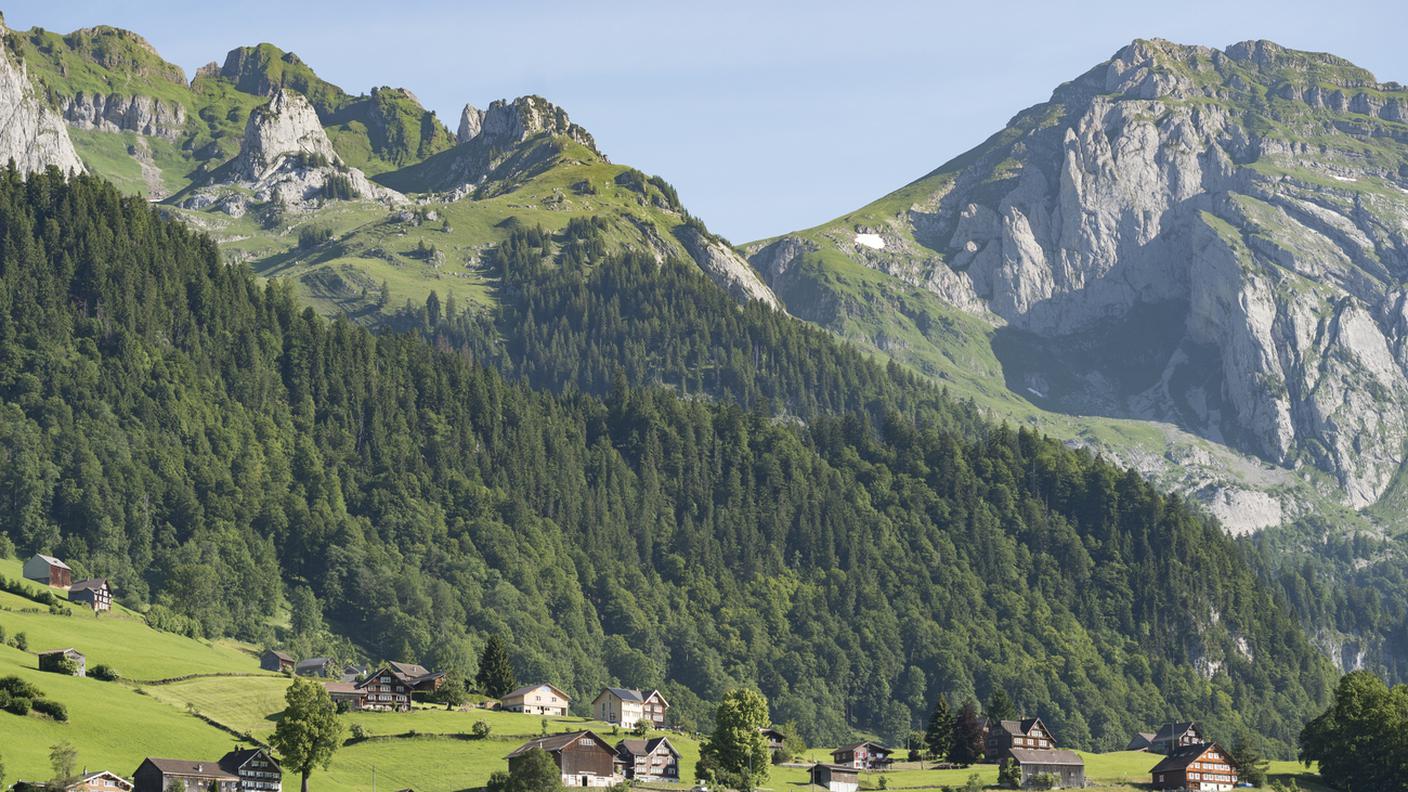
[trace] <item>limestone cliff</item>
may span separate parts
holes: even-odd
[[[85,169],[69,138],[64,123],[37,95],[29,80],[24,66],[14,60],[7,49],[0,53],[0,163],[12,161],[21,172],[34,172],[53,165],[66,172],[81,172]],[[8,30],[0,20],[0,40],[9,35]]]

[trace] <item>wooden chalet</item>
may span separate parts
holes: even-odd
[[[871,741],[864,741],[838,748],[832,752],[833,764],[860,770],[871,770],[887,768],[892,761],[893,750],[881,744]]]
[[[810,783],[829,792],[859,792],[859,771],[852,767],[826,764],[815,764],[809,770]]]
[[[239,792],[239,776],[224,769],[216,762],[153,758],[145,758],[134,773],[134,792]]]
[[[984,744],[984,761],[991,763],[999,763],[1008,757],[1011,749],[1016,748],[1039,750],[1049,750],[1055,748],[1054,738],[1040,718],[1029,718],[1020,720],[1011,720],[991,721],[987,722]]]
[[[1054,778],[1058,788],[1083,788],[1085,784],[1085,770],[1083,761],[1079,755],[1072,751],[1051,749],[1036,749],[1015,747],[1008,749],[1008,755],[1017,765],[1021,773],[1022,784],[1024,788],[1037,776],[1048,775]]]
[[[608,787],[620,784],[624,780],[616,750],[602,737],[591,731],[578,731],[538,738],[526,742],[507,756],[509,770],[511,774],[531,751],[542,750],[552,758],[560,770],[562,783],[571,787]]]
[[[111,589],[107,579],[101,578],[93,578],[79,581],[72,584],[68,591],[68,599],[72,602],[85,604],[90,606],[94,612],[110,610],[112,598]]]
[[[1235,788],[1239,780],[1237,771],[1224,751],[1214,742],[1180,746],[1158,763],[1151,771],[1154,790],[1188,790],[1192,792],[1224,792]]]
[[[222,770],[238,777],[239,781],[238,786],[240,792],[281,792],[282,771],[279,765],[267,751],[259,748],[236,749],[228,753],[219,760],[218,765]]]
[[[133,788],[132,782],[114,773],[105,770],[86,773],[79,777],[51,783],[47,788],[64,792],[130,792]]]
[[[1154,753],[1169,755],[1181,747],[1199,745],[1208,742],[1195,722],[1166,723],[1156,732],[1151,742],[1149,750]]]
[[[617,743],[616,750],[618,758],[623,765],[626,778],[641,781],[678,781],[680,754],[664,736],[650,739],[624,739]]]
[[[36,554],[23,564],[23,578],[54,587],[67,588],[72,584],[72,569],[57,557],[41,554]]]
[[[330,658],[324,657],[316,657],[298,661],[294,667],[294,673],[299,676],[312,677],[333,677],[338,675],[338,664]]]
[[[270,648],[265,650],[260,657],[260,667],[264,670],[280,672],[292,672],[296,663],[292,656],[284,652]]]
[[[42,671],[60,673],[66,672],[63,666],[65,660],[72,664],[72,676],[86,677],[86,657],[80,652],[73,648],[64,648],[44,651],[38,653],[38,668]]]
[[[540,683],[521,687],[505,695],[501,700],[500,707],[507,711],[542,715],[567,716],[571,698],[563,691],[550,683]]]
[[[445,674],[428,671],[421,665],[389,661],[386,665],[355,685],[364,694],[361,703],[361,709],[384,711],[408,711],[411,707],[413,692],[434,692],[442,682]]]
[[[1150,732],[1137,732],[1131,739],[1124,750],[1129,751],[1151,751],[1155,733]]]
[[[768,748],[770,752],[776,752],[784,750],[784,745],[786,737],[781,731],[774,727],[766,727],[758,729],[767,743]]]
[[[636,689],[613,687],[605,687],[592,703],[592,715],[600,720],[626,728],[632,728],[639,722],[643,720],[656,728],[664,728],[669,704],[658,690],[652,690],[646,693]]]

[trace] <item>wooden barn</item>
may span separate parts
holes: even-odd
[[[72,582],[72,570],[62,561],[55,557],[37,553],[23,564],[23,576],[27,579],[57,588],[68,588]]]
[[[570,787],[611,787],[619,784],[624,780],[616,750],[600,736],[591,731],[578,731],[534,739],[523,744],[507,756],[510,774],[531,751],[541,750],[549,754],[560,770],[562,783]]]

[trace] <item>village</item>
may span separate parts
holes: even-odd
[[[540,733],[506,748],[496,761],[511,776],[538,753],[550,758],[564,787],[688,787],[703,792],[709,787],[689,777],[681,745],[695,754],[699,737],[676,729],[662,691],[606,686],[584,707],[573,708],[573,697],[560,686],[541,680],[457,709],[538,720]],[[863,789],[914,788],[915,772],[948,778],[967,769],[997,766],[997,788],[1052,789],[1098,786],[1087,775],[1085,754],[1065,748],[1040,716],[981,720],[980,748],[969,762],[938,761],[922,744],[898,749],[867,738],[831,749],[802,749],[776,724],[755,728],[777,773],[801,773],[788,784],[828,792],[859,792]],[[281,791],[286,771],[268,744],[240,745],[221,756],[133,756],[131,770],[115,767],[92,769],[58,781],[21,781],[14,789],[220,792]],[[374,667],[339,663],[328,657],[299,658],[281,649],[266,646],[257,656],[258,671],[285,678],[316,680],[340,713],[425,713],[421,718],[445,711],[438,697],[447,675],[412,662],[388,661]],[[1158,725],[1132,736],[1122,757],[1148,756],[1147,771],[1137,787],[1158,790],[1230,790],[1242,783],[1224,748],[1193,721]],[[71,568],[57,557],[37,553],[22,564],[25,580],[65,594],[68,602],[100,616],[114,608],[112,589],[106,579],[74,580]],[[84,646],[38,647],[34,654],[36,670],[83,678],[91,672]],[[482,719],[473,725],[485,737],[490,729]],[[963,789],[972,789],[980,776],[973,773]]]

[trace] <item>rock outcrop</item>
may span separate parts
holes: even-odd
[[[880,202],[870,225],[836,224],[824,240],[858,262],[928,289],[950,303],[1059,350],[1063,339],[1081,338],[1085,358],[1061,358],[1076,387],[1059,406],[1073,412],[1112,411],[1115,416],[1168,421],[1286,468],[1313,466],[1336,479],[1343,502],[1361,508],[1379,499],[1405,461],[1408,429],[1408,320],[1404,312],[1408,255],[1408,91],[1333,56],[1293,51],[1259,40],[1221,50],[1138,40],[1019,116],[985,144],[906,189],[906,205]],[[1146,328],[1141,352],[1153,375],[1133,386],[1107,370],[1131,362],[1097,344],[1138,344],[1129,330],[1157,306],[1180,306],[1163,327]],[[778,266],[785,239],[755,253],[754,263],[765,272]]]
[[[24,66],[14,60],[7,50],[0,53],[0,164],[12,161],[19,170],[27,173],[42,170],[52,165],[66,172],[83,172],[84,167],[73,146],[63,122],[37,95],[29,80]],[[0,40],[9,33],[0,21]]]
[[[184,208],[202,209],[214,206],[233,215],[242,214],[250,203],[259,204],[276,202],[292,210],[312,209],[325,200],[359,198],[395,205],[407,202],[403,195],[370,181],[361,170],[345,165],[334,150],[313,108],[303,96],[291,90],[282,88],[277,90],[268,103],[252,112],[247,122],[239,154],[228,164],[215,172],[215,182],[193,191],[180,201]],[[244,190],[232,193],[227,189],[230,184],[242,186]]]
[[[124,96],[120,94],[87,94],[81,92],[62,100],[64,120],[71,125],[83,129],[94,129],[113,132],[124,131],[175,141],[184,133],[188,116],[184,106],[176,102],[168,102],[146,96]]]
[[[468,142],[479,135],[483,127],[484,111],[477,108],[467,103],[462,111],[456,134],[456,140],[460,143]]]
[[[772,291],[743,257],[732,248],[713,236],[705,233],[690,225],[680,225],[674,234],[699,267],[713,280],[740,301],[757,300],[779,310],[781,305]]]

